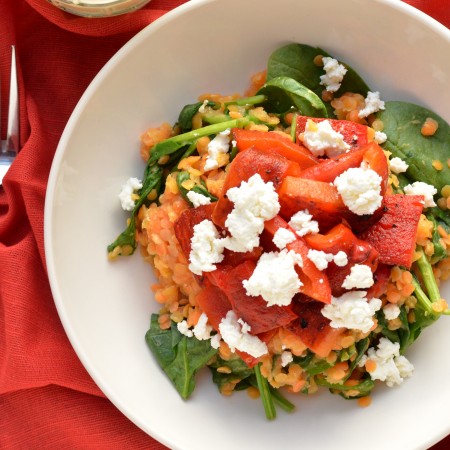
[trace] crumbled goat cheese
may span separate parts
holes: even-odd
[[[292,216],[288,224],[295,230],[296,234],[300,236],[304,236],[308,234],[317,234],[319,231],[319,226],[317,221],[313,220],[311,215],[308,210],[299,211]]]
[[[404,187],[405,194],[410,195],[424,195],[424,208],[433,207],[437,205],[434,201],[433,196],[437,193],[437,189],[433,186],[423,182],[415,182],[411,184]]]
[[[374,298],[367,302],[366,291],[352,291],[342,295],[341,297],[332,297],[331,303],[323,307],[321,311],[323,316],[331,320],[330,326],[334,328],[343,328],[359,330],[366,334],[374,325],[373,317],[376,311],[380,309],[382,304],[381,300]]]
[[[289,230],[285,228],[279,228],[274,235],[273,240],[274,244],[281,250],[285,248],[289,243],[291,243],[296,240],[296,237],[294,233],[293,233]]]
[[[189,269],[195,274],[200,275],[204,272],[214,271],[216,268],[216,263],[220,263],[223,259],[223,243],[217,230],[212,221],[206,219],[194,226],[194,233],[191,239],[191,251],[189,257],[190,262]]]
[[[328,267],[328,263],[332,261],[333,261],[334,255],[330,253],[327,253],[323,251],[313,250],[315,249],[310,249],[308,252],[307,256],[314,264],[317,268],[317,269],[322,271]]]
[[[371,92],[369,91],[365,100],[365,107],[360,110],[358,114],[359,118],[364,118],[380,110],[385,110],[385,102],[380,99],[380,92]]]
[[[271,252],[262,254],[257,263],[255,270],[248,280],[243,280],[243,285],[249,296],[262,296],[269,306],[276,305],[284,306],[290,304],[295,294],[297,294],[302,284],[295,269],[296,265],[302,265],[301,257],[296,253],[285,249],[280,252]]]
[[[211,337],[210,341],[211,347],[215,349],[219,349],[220,347],[220,343],[222,339],[220,333],[218,333]]]
[[[193,336],[193,332],[189,327],[186,320],[182,320],[181,322],[177,323],[177,328],[179,332],[183,335],[188,337],[192,337]]]
[[[374,137],[374,141],[378,144],[382,144],[385,143],[387,139],[387,135],[384,133],[380,131],[375,131]]]
[[[200,193],[190,190],[192,191],[188,191],[186,195],[195,208],[203,205],[207,205],[211,203],[211,199],[208,197]]]
[[[413,374],[414,367],[407,359],[407,358],[399,354],[400,347],[399,343],[394,343],[383,336],[380,340],[376,349],[372,347],[368,349],[367,354],[362,357],[358,365],[362,368],[368,360],[374,361],[376,365],[375,370],[371,371],[370,374],[372,380],[386,381],[387,386],[392,387],[397,384],[401,384],[405,378],[409,377]]]
[[[300,134],[300,139],[303,143],[311,152],[316,157],[325,155],[329,157],[334,157],[349,150],[350,146],[344,140],[343,135],[332,128],[330,122],[326,120],[316,123],[312,120],[308,118],[304,132]]]
[[[375,171],[369,168],[360,167],[358,168],[350,168],[337,177],[333,183],[336,187],[345,205],[353,212],[358,215],[372,214],[381,206],[383,197],[380,195],[382,179]]]
[[[331,253],[327,253],[323,251],[313,250],[315,249],[310,249],[307,255],[310,260],[314,263],[318,270],[324,270],[328,267],[328,263],[333,261],[337,265],[341,267],[345,266],[348,262],[348,258],[344,251],[340,251],[335,255]]]
[[[348,259],[347,254],[343,251],[339,251],[334,257],[334,262],[337,266],[342,267],[343,267],[348,264]]]
[[[243,181],[239,187],[230,188],[226,194],[229,200],[234,203],[234,207],[226,219],[225,224],[231,236],[224,239],[224,246],[230,250],[238,252],[245,252],[250,251],[259,245],[259,236],[264,228],[264,222],[271,219],[277,215],[280,209],[280,205],[278,199],[278,195],[275,190],[272,182],[265,183],[259,174],[255,174],[247,182]]]
[[[326,90],[330,92],[335,92],[339,89],[344,76],[348,70],[335,59],[330,57],[323,57],[323,68],[326,72],[325,75],[320,76],[320,84],[326,86]]]
[[[197,324],[194,326],[193,331],[194,336],[199,340],[207,340],[211,338],[212,326],[211,326],[207,324],[208,320],[208,318],[205,313],[202,313],[199,318]]]
[[[133,197],[135,193],[143,187],[142,183],[139,179],[135,178],[129,178],[125,184],[123,185],[121,190],[119,194],[119,199],[121,203],[122,208],[126,211],[132,211],[135,206],[135,200]]]
[[[393,173],[397,174],[405,172],[408,169],[409,165],[399,157],[393,157],[389,162],[390,169]]]
[[[227,153],[229,151],[230,137],[230,128],[224,131],[219,133],[209,142],[207,147],[208,155],[205,163],[204,170],[209,171],[215,169],[219,167],[218,158],[219,154],[223,153]]]
[[[293,360],[293,356],[291,352],[289,351],[283,351],[281,354],[281,363],[282,367],[285,367],[289,365]]]
[[[231,351],[235,352],[236,349],[246,353],[256,358],[268,353],[267,345],[256,336],[251,335],[244,331],[242,326],[233,310],[230,310],[222,320],[219,325],[219,330],[223,340],[227,343]]]
[[[342,287],[349,290],[355,288],[359,289],[363,289],[371,287],[374,283],[372,270],[369,266],[362,264],[356,264],[350,268],[350,274],[345,277]]]
[[[393,320],[397,318],[400,314],[400,307],[397,305],[392,303],[388,303],[383,307],[383,311],[384,315],[387,320]]]

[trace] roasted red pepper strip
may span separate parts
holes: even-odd
[[[279,133],[240,129],[234,128],[232,132],[237,147],[240,152],[247,150],[252,147],[258,150],[271,150],[299,164],[300,168],[303,169],[314,166],[318,164],[318,159],[303,145],[294,143],[288,136],[284,136]]]
[[[272,182],[276,190],[284,178],[289,175],[296,176],[300,174],[301,170],[298,164],[272,151],[266,150],[258,150],[251,148],[238,154],[228,168],[228,169],[221,195],[215,205],[212,217],[213,222],[218,226],[225,227],[225,222],[228,215],[233,210],[233,203],[226,197],[226,193],[230,188],[239,186],[244,181],[246,181],[255,174],[259,174],[265,183]]]
[[[213,211],[215,207],[214,203],[207,205],[203,205],[196,208],[190,208],[183,211],[174,225],[175,234],[185,256],[188,260],[191,250],[191,240],[194,233],[194,226],[205,220],[211,220]],[[220,264],[223,266],[230,266],[234,267],[242,262],[246,260],[251,260],[256,261],[262,253],[262,249],[260,247],[256,247],[250,252],[234,252],[227,249],[224,250],[224,258]],[[220,227],[218,231],[222,231]]]
[[[350,228],[342,224],[339,224],[324,235],[320,234],[310,234],[305,236],[306,243],[313,249],[336,255],[340,251],[346,252],[348,262],[344,267],[337,266],[334,262],[330,262],[325,272],[328,278],[333,296],[338,297],[344,294],[347,290],[342,287],[344,280],[350,273],[352,267],[357,264],[363,264],[369,266],[374,274],[378,264],[378,253],[369,243],[362,240],[355,236]]]
[[[379,260],[384,263],[390,265],[399,265],[410,269],[415,248],[417,227],[423,208],[424,197],[419,195],[410,195],[397,194],[385,197],[383,214],[380,220],[364,232],[358,236],[372,245],[379,253]]]
[[[308,119],[312,120],[317,123],[327,120],[330,124],[333,130],[342,134],[344,141],[352,148],[357,148],[369,143],[368,132],[368,127],[364,125],[349,121],[324,118],[313,118],[305,116],[297,116],[297,126],[296,130],[297,140],[301,142],[299,135],[305,131],[306,123]]]
[[[300,289],[300,292],[312,298],[324,303],[331,303],[331,291],[328,279],[324,273],[317,269],[313,262],[307,257],[309,249],[310,249],[302,237],[297,236],[295,241],[287,245],[287,250],[291,250],[297,253],[302,257],[303,263],[303,267],[298,269],[299,278],[303,285]],[[287,228],[294,232],[289,226],[286,221],[279,216],[277,216],[271,220],[265,222],[265,232],[273,237],[279,228]]]
[[[211,282],[222,290],[226,295],[236,315],[251,327],[251,334],[257,334],[268,331],[287,324],[296,318],[295,314],[291,310],[290,306],[281,306],[275,305],[268,307],[266,301],[260,296],[249,296],[246,291],[243,285],[243,281],[250,278],[256,266],[255,261],[247,260],[235,267],[218,267],[215,271],[205,274]]]
[[[338,347],[340,336],[343,334],[344,328],[333,328],[329,325],[330,321],[321,314],[321,310],[324,305],[318,302],[305,299],[297,302],[293,305],[294,310],[298,317],[298,319],[288,325],[287,329],[299,336],[305,345],[319,357],[327,357],[331,350]]]
[[[281,184],[279,191],[279,201],[281,206],[280,215],[288,221],[296,212],[307,209],[309,212],[319,223],[321,230],[328,229],[342,221],[342,218],[347,216],[349,212],[338,193],[336,187],[327,182],[305,179],[297,177],[286,176]]]

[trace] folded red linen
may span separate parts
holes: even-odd
[[[182,4],[187,0],[154,0],[140,10],[128,15],[103,19],[86,19],[62,12],[44,0],[0,0],[0,65],[2,72],[2,111],[6,111],[9,54],[11,43],[16,45],[19,62],[21,113],[20,121],[22,150],[4,181],[4,188],[0,188],[0,448],[11,449],[114,448],[162,450],[164,446],[148,436],[122,415],[105,397],[86,372],[69,343],[57,315],[46,273],[43,238],[43,217],[45,193],[49,171],[57,144],[66,123],[79,98],[92,79],[113,54],[138,31],[171,9]],[[446,25],[450,26],[450,11],[444,0],[409,0],[408,2]],[[440,450],[450,447],[448,437],[433,449]],[[7,127],[3,120],[2,135]]]

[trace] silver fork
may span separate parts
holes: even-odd
[[[18,92],[17,71],[16,62],[15,47],[12,45],[11,58],[10,81],[8,117],[7,128],[7,134],[6,139],[1,141],[0,164],[0,185],[2,184],[4,176],[10,167],[16,156],[19,150],[19,111]],[[0,119],[1,117],[1,110],[0,112]]]

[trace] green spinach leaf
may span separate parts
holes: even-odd
[[[187,399],[191,394],[195,387],[195,375],[201,368],[205,367],[209,360],[215,355],[217,351],[211,347],[209,339],[200,341],[193,337],[189,338],[181,334],[174,323],[169,330],[161,330],[158,321],[158,314],[153,314],[151,318],[151,325],[145,336],[145,340],[161,367],[177,389],[182,398]]]
[[[274,51],[269,58],[267,69],[267,82],[277,77],[284,76],[292,78],[308,88],[321,98],[321,93],[325,87],[320,84],[320,76],[325,74],[323,68],[314,64],[314,58],[319,55],[330,56],[327,52],[320,48],[312,47],[308,45],[293,43],[282,47]],[[337,97],[348,91],[361,94],[366,97],[369,88],[362,78],[349,66],[345,63],[341,62],[348,70],[344,77],[340,89],[334,94]],[[329,103],[326,103],[329,117],[334,116],[333,109]]]
[[[292,78],[284,76],[279,76],[268,81],[257,93],[263,95],[268,99],[262,104],[266,111],[280,114],[285,113],[292,109],[299,111],[303,115],[314,117],[327,117],[327,108],[318,95],[297,81]]]
[[[388,139],[382,146],[392,153],[394,157],[398,157],[405,161],[409,166],[406,174],[407,178],[413,181],[421,181],[435,186],[439,192],[443,186],[450,184],[450,169],[446,163],[449,157],[450,139],[450,127],[443,119],[433,112],[423,107],[410,103],[398,101],[390,101],[385,103],[385,110],[377,112],[377,118],[383,122],[384,126],[383,132],[387,135]],[[432,136],[422,136],[421,131],[422,124],[429,117],[435,119],[439,125],[436,133]],[[436,170],[432,164],[434,160],[440,160],[443,164],[442,170]]]

